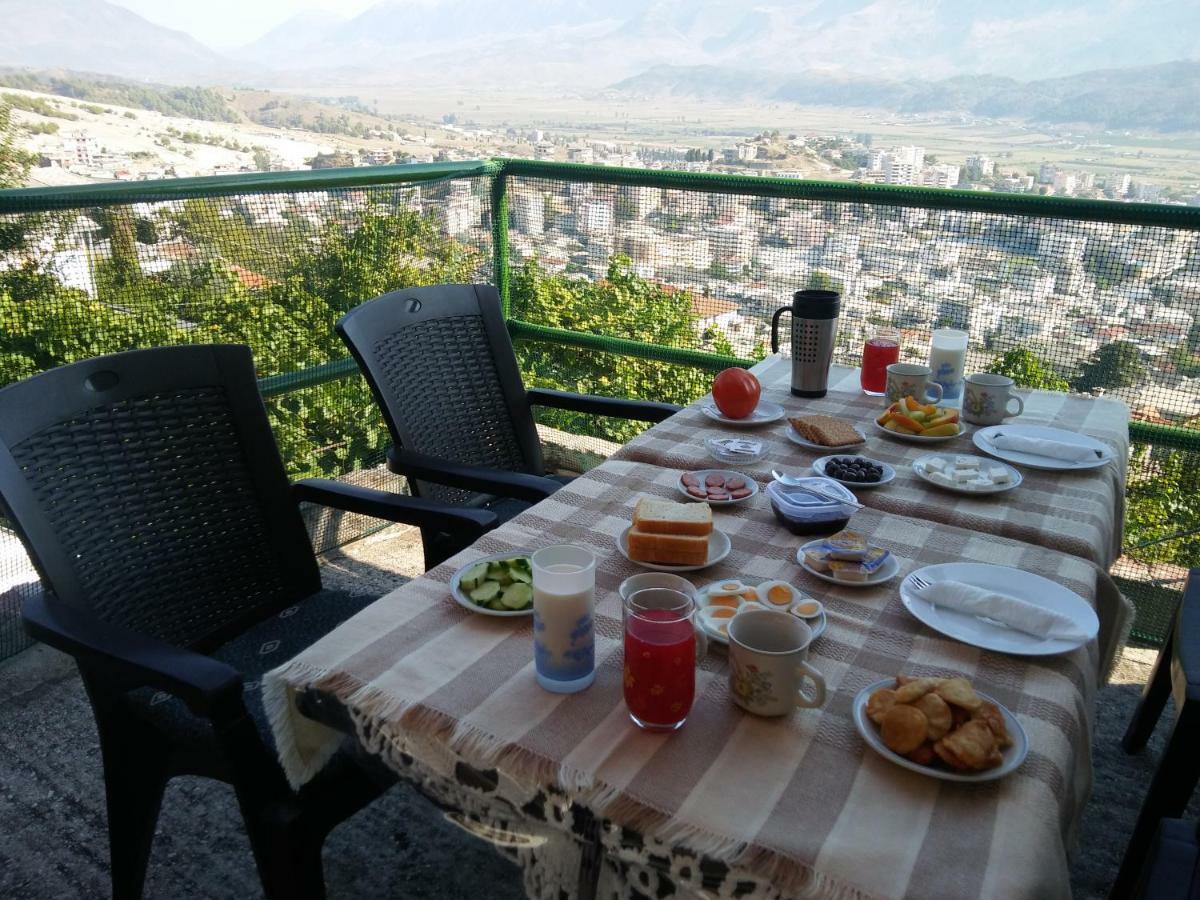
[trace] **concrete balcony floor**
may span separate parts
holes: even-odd
[[[35,898],[108,895],[107,842],[99,750],[88,702],[70,659],[39,645],[0,664],[0,833],[0,896]],[[520,872],[486,845],[461,831],[414,791],[400,785],[332,832],[324,856],[329,897],[463,898],[485,896],[498,900],[523,896]],[[1127,648],[1112,683],[1098,693],[1094,742],[1095,783],[1071,873],[1075,898],[1105,898],[1169,728],[1170,708],[1148,748],[1136,757],[1125,756],[1118,743],[1155,658],[1155,650]],[[250,852],[231,789],[203,779],[181,778],[169,784],[151,858],[146,897],[248,897],[261,895]],[[422,571],[419,533],[408,527],[391,527],[324,555],[322,562],[326,585],[383,595]]]

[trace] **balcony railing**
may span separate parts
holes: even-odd
[[[920,356],[933,326],[966,326],[972,335],[971,368],[1000,367],[1026,384],[1116,393],[1134,408],[1129,484],[1129,552],[1118,573],[1140,607],[1135,635],[1152,642],[1163,635],[1182,568],[1200,562],[1200,475],[1200,291],[1200,208],[507,160],[479,161],[0,191],[0,384],[70,360],[139,346],[213,340],[250,343],[282,451],[293,475],[320,473],[402,488],[380,465],[388,439],[367,390],[331,329],[341,312],[388,289],[438,281],[491,280],[498,285],[526,380],[534,385],[688,402],[704,392],[714,370],[751,362],[765,351],[770,313],[798,287],[831,284],[846,297],[837,350],[839,362],[855,364],[866,331],[885,323],[903,328],[907,353]],[[0,533],[0,656],[22,645],[14,609],[32,574],[12,536]],[[629,425],[546,411],[543,425],[578,436],[576,447],[629,439]],[[345,540],[369,524],[329,531],[323,542]]]

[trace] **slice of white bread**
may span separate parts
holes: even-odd
[[[711,507],[706,503],[680,503],[642,496],[636,503],[633,516],[633,527],[644,533],[671,535],[686,535],[707,536],[713,529]]]
[[[703,565],[707,562],[709,541],[708,536],[665,534],[648,533],[634,526],[628,533],[628,551],[631,558],[638,561],[656,563],[666,565]]]

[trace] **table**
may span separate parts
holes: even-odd
[[[1122,547],[1129,411],[1121,401],[1081,397],[1040,390],[1020,392],[1026,404],[1023,415],[1006,421],[1040,425],[1054,425],[1093,436],[1113,447],[1116,462],[1098,469],[1072,472],[1039,471],[1021,467],[1024,481],[1019,490],[1008,493],[974,497],[930,487],[912,471],[912,460],[932,451],[983,454],[971,441],[970,432],[945,443],[915,444],[880,435],[872,423],[887,404],[883,398],[866,396],[860,391],[857,368],[833,367],[828,396],[814,400],[790,396],[790,359],[773,355],[753,368],[763,385],[765,398],[781,403],[790,415],[821,414],[840,416],[859,425],[867,436],[867,445],[847,450],[887,462],[897,470],[897,479],[882,489],[853,489],[860,502],[872,508],[1046,546],[1089,559],[1108,569],[1120,556]],[[712,401],[706,397],[622,447],[614,456],[682,470],[728,466],[711,459],[704,445],[708,437],[742,436],[765,441],[767,454],[757,463],[732,467],[766,483],[775,467],[797,475],[815,459],[838,451],[811,451],[786,439],[787,421],[753,428],[736,429],[721,425],[703,414],[700,407]]]
[[[696,582],[736,575],[749,579],[788,578],[826,601],[830,628],[812,647],[812,660],[826,677],[830,695],[824,707],[772,721],[743,714],[729,699],[724,655],[710,653],[698,675],[697,702],[683,731],[670,736],[642,733],[630,723],[621,696],[620,614],[615,586],[640,568],[619,556],[614,543],[640,493],[671,496],[677,471],[627,459],[614,459],[593,470],[443,564],[385,597],[264,679],[264,692],[285,769],[295,784],[313,776],[336,746],[339,735],[300,715],[291,699],[302,691],[321,691],[346,707],[360,742],[396,770],[473,807],[473,813],[508,828],[525,816],[533,833],[580,834],[575,810],[589,810],[606,821],[599,836],[607,853],[601,889],[612,896],[652,895],[663,878],[686,896],[731,894],[739,884],[753,897],[1055,897],[1069,894],[1067,852],[1090,787],[1091,712],[1099,677],[1128,623],[1130,609],[1101,567],[1079,556],[950,525],[866,509],[856,514],[853,527],[898,554],[904,573],[924,564],[963,559],[1019,566],[1063,583],[1096,605],[1104,630],[1100,642],[1056,658],[1028,659],[988,653],[944,638],[920,625],[899,604],[895,584],[857,590],[810,580],[792,560],[800,540],[777,527],[765,498],[715,514],[717,525],[730,533],[734,549],[726,561],[697,575]],[[849,718],[851,700],[861,687],[901,671],[916,674],[964,673],[1014,711],[1030,736],[1031,756],[1014,775],[986,785],[949,785],[900,769],[874,754],[858,737]],[[566,541],[587,543],[597,554],[597,680],[589,690],[574,696],[546,694],[534,682],[529,621],[476,616],[448,598],[448,581],[456,568],[485,554],[526,550]],[[532,893],[549,896],[561,885],[573,891],[569,852],[526,876]],[[492,773],[494,788],[471,794],[453,779],[462,764]]]

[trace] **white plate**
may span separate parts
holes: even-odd
[[[737,427],[751,427],[768,424],[782,419],[785,413],[784,409],[780,404],[760,399],[759,403],[749,416],[741,419],[735,419],[726,416],[716,407],[715,403],[707,403],[701,407],[702,412],[711,419],[720,423]]]
[[[699,616],[699,611],[709,607],[709,593],[711,589],[719,586],[723,582],[714,582],[697,590],[697,597],[698,617],[705,633],[709,638],[723,645],[728,645],[728,637],[710,627],[706,618]],[[812,636],[814,640],[825,632],[827,625],[826,609],[822,602],[818,617],[800,619],[812,629]],[[815,600],[811,595],[792,585],[801,597],[788,606],[786,610],[773,606],[762,604],[762,608],[783,612],[789,610],[799,603]],[[747,585],[747,587],[757,587],[757,585]],[[769,583],[765,581],[759,584]],[[767,581],[776,581],[771,579]]]
[[[900,584],[901,602],[918,620],[942,634],[983,649],[1018,655],[1040,656],[1064,653],[1084,644],[1098,633],[1099,623],[1096,613],[1085,600],[1065,587],[1041,576],[1011,567],[977,563],[948,563],[924,567],[908,575]],[[930,583],[947,580],[958,581],[989,590],[1008,594],[1068,616],[1090,637],[1086,640],[1074,641],[1050,639],[1027,634],[989,620],[936,606],[918,597],[911,582],[915,574]]]
[[[804,448],[826,452],[833,451],[837,453],[851,452],[853,448],[861,446],[866,440],[866,436],[860,427],[856,425],[852,426],[862,439],[854,444],[849,444],[836,447],[812,442],[804,438],[789,424],[785,434],[790,441]]]
[[[628,548],[628,534],[632,526],[624,529],[616,539],[617,547],[625,558],[650,570],[678,573],[701,570],[720,562],[728,555],[731,549],[731,542],[728,536],[722,530],[714,528],[709,536],[708,559],[703,565],[682,566],[678,565],[667,565],[641,561],[632,559],[629,555]]]
[[[866,707],[870,695],[879,688],[895,687],[895,679],[883,679],[864,688],[856,695],[852,707],[852,716],[856,729],[869,746],[885,758],[904,768],[941,780],[964,782],[984,782],[1004,777],[1019,767],[1027,756],[1029,747],[1027,736],[1017,719],[1003,704],[981,691],[975,691],[979,697],[996,704],[1004,718],[1006,727],[1013,744],[1002,752],[1003,761],[999,766],[982,772],[962,773],[931,766],[922,765],[892,751],[883,741],[878,728],[867,716]]]
[[[850,488],[857,489],[868,489],[880,487],[894,480],[896,473],[894,467],[882,461],[871,459],[867,457],[859,457],[882,467],[882,478],[877,482],[852,482],[836,478],[826,472],[826,463],[836,458],[846,456],[859,456],[859,454],[851,453],[838,453],[818,458],[812,462],[812,468],[816,474],[838,482]]]
[[[1112,449],[1106,444],[1086,435],[1048,426],[1010,424],[982,428],[975,432],[973,438],[975,445],[985,452],[1002,460],[1035,469],[1054,471],[1093,469],[1106,465],[1114,456]],[[991,439],[997,432],[1058,441],[1088,447],[1100,451],[1101,455],[1093,459],[1078,461],[1059,460],[1049,457],[996,448]]]
[[[828,574],[816,571],[807,564],[804,554],[806,549],[822,543],[824,539],[820,539],[804,544],[797,550],[796,559],[799,565],[808,573],[822,580],[839,586],[853,588],[861,588],[873,586],[886,582],[895,576],[900,571],[900,563],[893,552],[880,568],[864,582],[850,582],[838,580]]]
[[[959,434],[943,436],[932,436],[912,435],[891,431],[880,425],[877,421],[873,420],[873,424],[876,430],[884,436],[907,442],[918,444],[935,444],[955,440],[967,432],[966,428],[962,423],[958,423],[960,429]]]
[[[450,588],[453,599],[462,606],[473,612],[488,616],[501,617],[519,617],[532,615],[533,611],[532,603],[528,609],[516,610],[495,610],[480,606],[472,601],[460,588],[460,582],[463,575],[477,564],[531,555],[518,552],[514,553],[510,552],[481,557],[465,565],[456,571],[450,580]]]
[[[1006,463],[979,457],[974,457],[987,465],[994,466],[1002,466],[1008,473],[1010,480],[1008,484],[996,484],[989,487],[976,487],[964,484],[955,484],[949,485],[934,480],[924,469],[925,461],[933,457],[942,456],[943,458],[957,456],[962,454],[953,454],[930,453],[917,458],[912,464],[912,468],[917,476],[936,487],[955,492],[971,495],[986,495],[1004,492],[1015,488],[1022,483],[1023,477],[1019,471]]]
[[[722,501],[703,499],[713,507],[729,506],[747,501],[759,493],[759,486],[755,480],[739,472],[721,469],[708,469],[683,473],[696,476],[703,482],[706,476],[715,474],[727,478],[735,476],[744,480],[751,493],[741,498]],[[688,500],[697,501],[702,499],[689,494],[683,482],[683,474],[677,482],[678,489]]]

